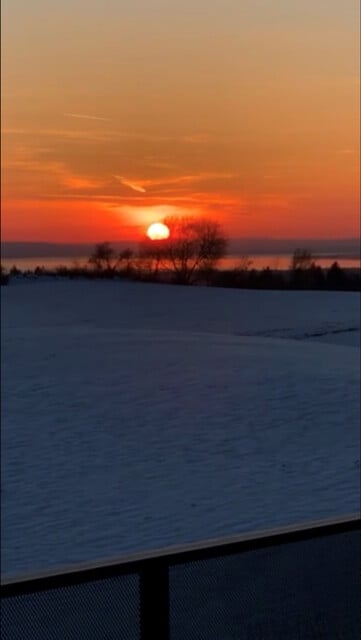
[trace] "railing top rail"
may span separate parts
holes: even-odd
[[[229,555],[253,549],[278,545],[351,531],[360,530],[360,512],[338,518],[318,520],[277,528],[247,533],[242,535],[206,540],[198,543],[188,544],[126,555],[111,560],[107,559],[100,560],[94,563],[84,563],[66,566],[58,570],[24,574],[2,579],[1,584],[2,597],[14,594],[17,588],[22,592],[29,592],[73,585],[123,574],[133,574],[142,570],[148,565],[163,562],[170,566],[225,555]]]

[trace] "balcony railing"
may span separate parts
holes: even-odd
[[[276,640],[351,639],[360,637],[360,518],[359,514],[338,520],[324,521],[232,538],[131,556],[112,562],[73,567],[58,572],[19,577],[2,581],[1,590],[1,637],[5,640],[80,640],[84,639],[159,640],[238,640],[243,639]]]

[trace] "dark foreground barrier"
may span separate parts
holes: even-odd
[[[116,640],[147,640],[151,638],[162,640],[318,640],[352,640],[360,637],[360,516],[353,516],[343,520],[314,523],[308,525],[134,556],[108,564],[78,567],[57,573],[16,579],[1,583],[1,640]]]

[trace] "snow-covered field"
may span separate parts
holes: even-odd
[[[177,287],[120,282],[54,281],[13,282],[2,290],[2,573],[10,574],[117,555],[125,552],[205,539],[359,511],[360,501],[360,299],[357,293],[249,291]]]

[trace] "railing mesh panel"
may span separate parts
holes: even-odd
[[[170,569],[170,623],[172,640],[319,640],[350,640],[360,638],[360,547],[359,530],[261,549],[179,565]]]
[[[1,640],[137,640],[140,636],[140,619],[139,580],[137,575],[126,575],[31,594],[7,598],[1,602]]]
[[[170,620],[170,640],[355,640],[359,638],[361,621],[360,596],[360,530],[315,537],[306,540],[287,542],[222,555],[222,550],[210,549],[207,558],[189,561],[169,558],[169,608],[157,610],[144,633],[146,638],[156,637],[160,627],[159,614]],[[130,569],[133,573],[94,580],[71,586],[61,586],[29,594],[4,597],[1,603],[1,640],[139,640],[141,633],[140,577],[136,570],[149,571],[147,582],[150,587],[147,598],[157,599],[157,560],[153,559],[150,564],[146,562]]]

